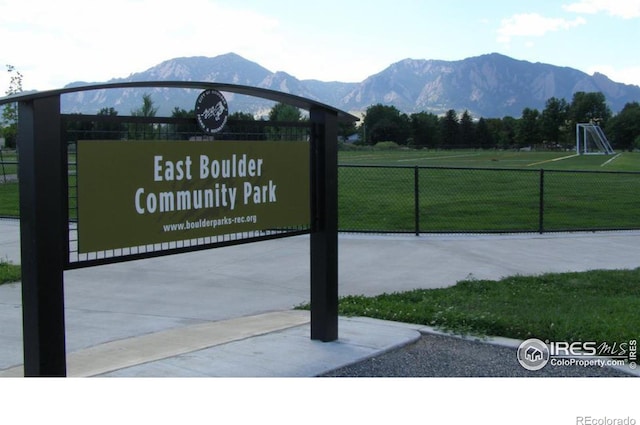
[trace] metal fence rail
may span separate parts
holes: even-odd
[[[640,229],[640,173],[497,169],[342,165],[339,169],[339,227],[342,232],[455,233],[491,233],[618,230]]]

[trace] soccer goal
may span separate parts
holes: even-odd
[[[576,154],[605,154],[607,155],[615,153],[604,132],[599,125],[592,123],[578,123],[576,129]]]

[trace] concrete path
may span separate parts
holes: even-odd
[[[358,319],[341,319],[339,342],[323,343],[309,340],[308,320],[300,317],[305,313],[289,311],[294,307],[309,300],[309,236],[295,237],[65,272],[65,297],[69,374],[83,375],[150,376],[312,376],[416,340],[419,336],[416,326]],[[378,293],[449,286],[464,278],[495,279],[516,274],[631,268],[640,267],[640,232],[568,234],[456,236],[428,235],[418,237],[410,235],[340,235],[339,244],[340,295],[355,294],[374,295]],[[21,299],[20,283],[0,285],[0,376],[21,374],[17,368],[22,362]],[[0,258],[20,263],[18,221],[0,220]],[[138,353],[134,360],[115,359],[123,347]],[[306,368],[295,364],[287,353],[297,351],[305,364],[322,365]],[[237,331],[236,335],[218,340],[222,323]],[[74,369],[81,358],[83,363],[95,357],[97,365]],[[188,343],[190,332],[203,341],[198,346]],[[174,352],[182,337],[189,352]],[[98,358],[111,358],[105,367],[98,366]],[[162,341],[144,355],[138,350],[155,346],[151,341]],[[249,328],[232,328],[239,323],[250,324]],[[206,350],[217,350],[215,355],[208,355]],[[330,358],[333,349],[334,361],[319,360]],[[200,366],[185,365],[192,360]],[[311,352],[319,355],[315,361]]]

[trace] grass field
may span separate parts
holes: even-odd
[[[565,170],[602,171],[640,171],[640,152],[624,152],[613,156],[601,155],[586,155],[576,156],[574,152],[537,152],[464,150],[458,151],[392,150],[384,151],[340,151],[339,156],[339,164],[402,166],[488,168]]]
[[[640,228],[640,174],[627,173],[640,171],[640,153],[624,153],[618,156],[573,156],[564,152],[444,151],[397,151],[356,151],[340,152],[339,189],[339,226],[341,230],[411,232],[415,230],[415,167],[418,167],[418,199],[419,231],[424,232],[493,232],[613,229]],[[545,170],[543,183],[541,181],[541,168]],[[541,183],[544,192],[541,200]]]

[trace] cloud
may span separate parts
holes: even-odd
[[[543,36],[547,33],[562,30],[567,30],[587,23],[583,17],[578,17],[572,20],[568,20],[561,18],[550,18],[542,16],[536,13],[528,13],[526,14],[517,14],[511,17],[501,20],[501,25],[497,31],[498,35],[497,41],[501,43],[509,43],[513,37],[539,37]]]
[[[627,19],[640,18],[640,0],[582,0],[567,5],[563,5],[563,9],[571,12],[583,14],[595,14],[604,12],[612,16]]]
[[[97,7],[83,0],[62,0],[46,2],[31,0],[10,3],[0,0],[0,40],[13,40],[4,44],[0,52],[0,64],[10,63],[24,74],[24,89],[37,89],[56,88],[73,80],[99,81],[114,77],[124,77],[133,71],[141,71],[172,57],[191,56],[213,56],[234,51],[260,62],[265,54],[265,45],[279,45],[283,43],[280,22],[276,19],[239,6],[231,6],[207,0],[190,0],[189,6],[150,0],[114,0]],[[42,64],[50,64],[45,76],[42,72]]]

